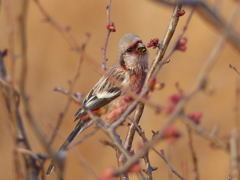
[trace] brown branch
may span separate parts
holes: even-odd
[[[236,83],[235,98],[235,128],[238,129],[239,129],[239,116],[240,110],[239,112],[240,108],[239,106],[240,100],[240,79],[238,76],[236,79]]]
[[[106,31],[106,35],[104,47],[102,47],[103,55],[103,59],[102,66],[103,70],[106,70],[106,66],[107,60],[108,60],[106,56],[106,52],[107,48],[110,35],[110,33],[113,31],[111,31],[107,28]],[[108,27],[108,26],[110,22],[110,12],[111,8],[112,0],[109,0],[109,3],[106,8],[107,12],[107,26],[105,27]]]
[[[168,166],[173,173],[179,178],[182,180],[186,180],[173,166],[167,158],[162,152],[158,151],[154,148],[152,148],[154,152],[160,156]]]
[[[230,162],[231,168],[231,179],[234,180],[238,180],[240,175],[239,172],[239,160],[238,147],[238,143],[239,139],[237,130],[234,130],[232,133],[232,135],[230,141],[230,160],[231,164]]]
[[[169,167],[172,172],[173,173],[182,180],[186,180],[185,179],[173,166],[170,162],[165,155],[157,150],[156,149],[156,148],[152,146],[151,148],[154,152],[160,156]],[[145,144],[150,142],[149,141],[146,137],[144,132],[138,127],[137,123],[133,120],[131,120],[133,125],[135,126],[136,130],[138,133],[141,138],[142,136],[142,138],[145,143]],[[157,168],[150,165],[150,161],[149,161],[146,159],[145,162],[149,163],[148,166],[147,173],[151,172],[152,171],[157,170]],[[146,155],[143,157],[145,157]],[[150,178],[152,178],[151,176]],[[147,152],[148,154],[148,151]],[[150,168],[152,169],[149,169]]]
[[[229,67],[239,74],[240,76],[240,71],[238,71],[238,70],[234,65],[233,67],[230,63],[229,66]]]
[[[176,40],[173,44],[172,48],[165,57],[163,61],[166,62],[175,51],[177,46],[178,45],[180,40],[183,36],[186,31],[190,21],[195,10],[195,9],[194,5],[192,8],[191,6],[191,9],[185,22]]]
[[[193,165],[193,170],[195,174],[195,178],[193,179],[198,180],[199,180],[199,174],[200,176],[198,168],[198,162],[195,150],[194,149],[193,145],[192,130],[189,128],[187,128],[189,140],[189,146],[192,159]]]
[[[142,172],[138,172],[137,175],[139,180],[148,180],[150,179],[146,179],[143,174]]]
[[[70,91],[65,89],[61,87],[55,87],[54,90],[55,91],[62,93],[69,96],[71,99],[72,100],[73,100],[78,103],[81,104],[83,103],[74,95],[73,94],[72,95]]]

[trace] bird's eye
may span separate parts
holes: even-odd
[[[132,50],[132,48],[128,48],[127,51],[127,52],[131,52]]]

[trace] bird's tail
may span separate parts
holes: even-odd
[[[74,129],[68,137],[60,148],[58,152],[61,150],[66,150],[67,148],[76,137],[85,129],[93,123],[89,122],[84,122],[80,120]],[[52,161],[47,170],[46,173],[48,175],[53,171],[54,165],[53,161]]]

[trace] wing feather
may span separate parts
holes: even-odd
[[[114,83],[109,80],[108,76],[110,75],[116,78],[121,81],[123,80],[122,76],[120,75],[124,72],[121,73],[121,71],[117,73],[116,72],[116,64],[106,72],[107,76],[103,76],[99,81],[89,93],[86,97],[83,103],[84,106],[88,109],[92,111],[97,109],[107,104],[119,96],[123,94],[122,93],[121,89],[114,84]],[[75,120],[76,120],[86,115],[87,114],[81,107],[75,114]]]

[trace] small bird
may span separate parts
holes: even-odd
[[[138,94],[141,92],[147,74],[148,64],[148,55],[146,47],[143,43],[139,36],[132,34],[126,34],[120,39],[118,47],[119,57],[117,62],[113,66],[108,69],[102,77],[88,94],[83,102],[83,106],[89,110],[96,115],[99,116],[106,125],[109,125],[118,119],[124,112],[132,102],[134,100],[131,98],[127,98],[123,91],[121,90],[123,88]],[[84,130],[88,127],[93,124],[93,122],[86,111],[82,107],[75,113],[75,121],[78,120],[78,122],[76,126],[72,132],[68,137],[59,150],[66,150],[72,141]],[[117,79],[121,84],[121,88],[116,85],[111,81],[109,77],[113,77]],[[50,174],[54,166],[52,161],[45,174]]]

